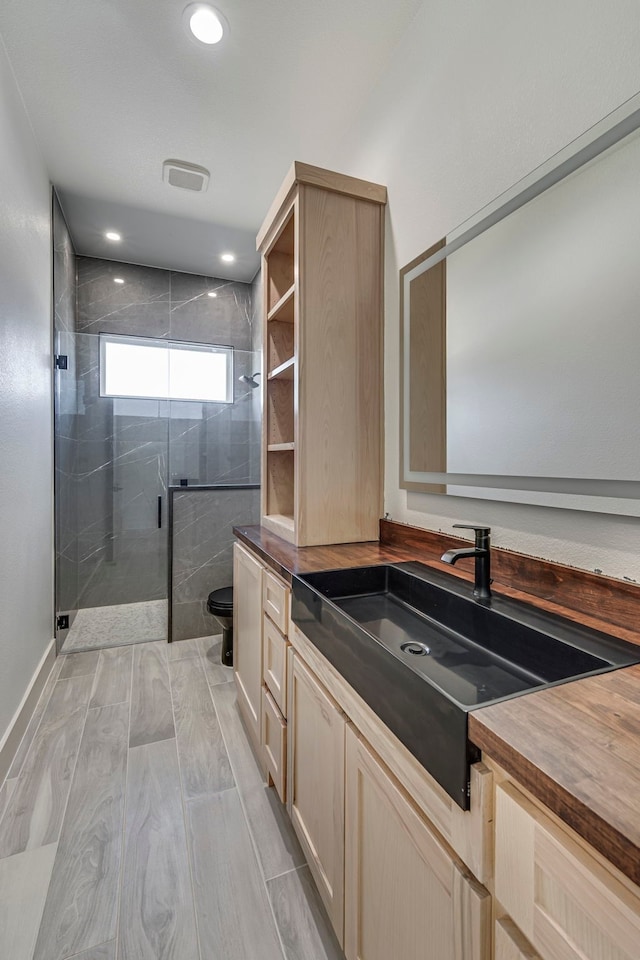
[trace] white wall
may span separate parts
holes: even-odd
[[[53,634],[52,441],[51,358],[51,269],[49,181],[0,40],[0,741]]]
[[[548,508],[407,493],[399,489],[399,367],[398,270],[640,89],[640,7],[635,0],[539,0],[535,3],[518,0],[425,0],[353,130],[335,158],[340,170],[388,185],[385,348],[386,434],[385,507],[393,519],[447,532],[455,521],[485,521],[493,527],[494,544],[541,557],[640,581],[639,520]]]

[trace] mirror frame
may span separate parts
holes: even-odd
[[[400,270],[400,488],[417,493],[441,494],[636,516],[640,516],[640,481],[588,480],[575,478],[541,477],[446,473],[446,257],[640,128],[640,97],[639,93],[495,200]],[[415,347],[418,336],[418,349],[411,350],[413,333]]]

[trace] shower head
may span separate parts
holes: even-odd
[[[255,378],[260,376],[260,372],[257,372],[251,375],[242,375],[238,378],[239,382],[245,383],[252,388],[256,388],[260,385],[257,383]]]

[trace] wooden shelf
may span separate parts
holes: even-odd
[[[262,519],[265,526],[277,527],[287,531],[293,535],[294,529],[294,520],[292,516],[285,515],[269,514]]]
[[[268,373],[268,380],[292,380],[294,375],[295,361],[295,357],[291,357]]]
[[[295,444],[293,441],[291,442],[268,444],[267,448],[268,452],[280,452],[291,451],[295,450]]]
[[[277,320],[283,322],[294,323],[294,304],[295,282],[290,287],[275,305],[268,311],[267,318],[268,321]]]

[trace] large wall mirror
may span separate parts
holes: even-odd
[[[412,490],[640,515],[640,100],[639,96],[401,271],[402,388],[401,487]]]

